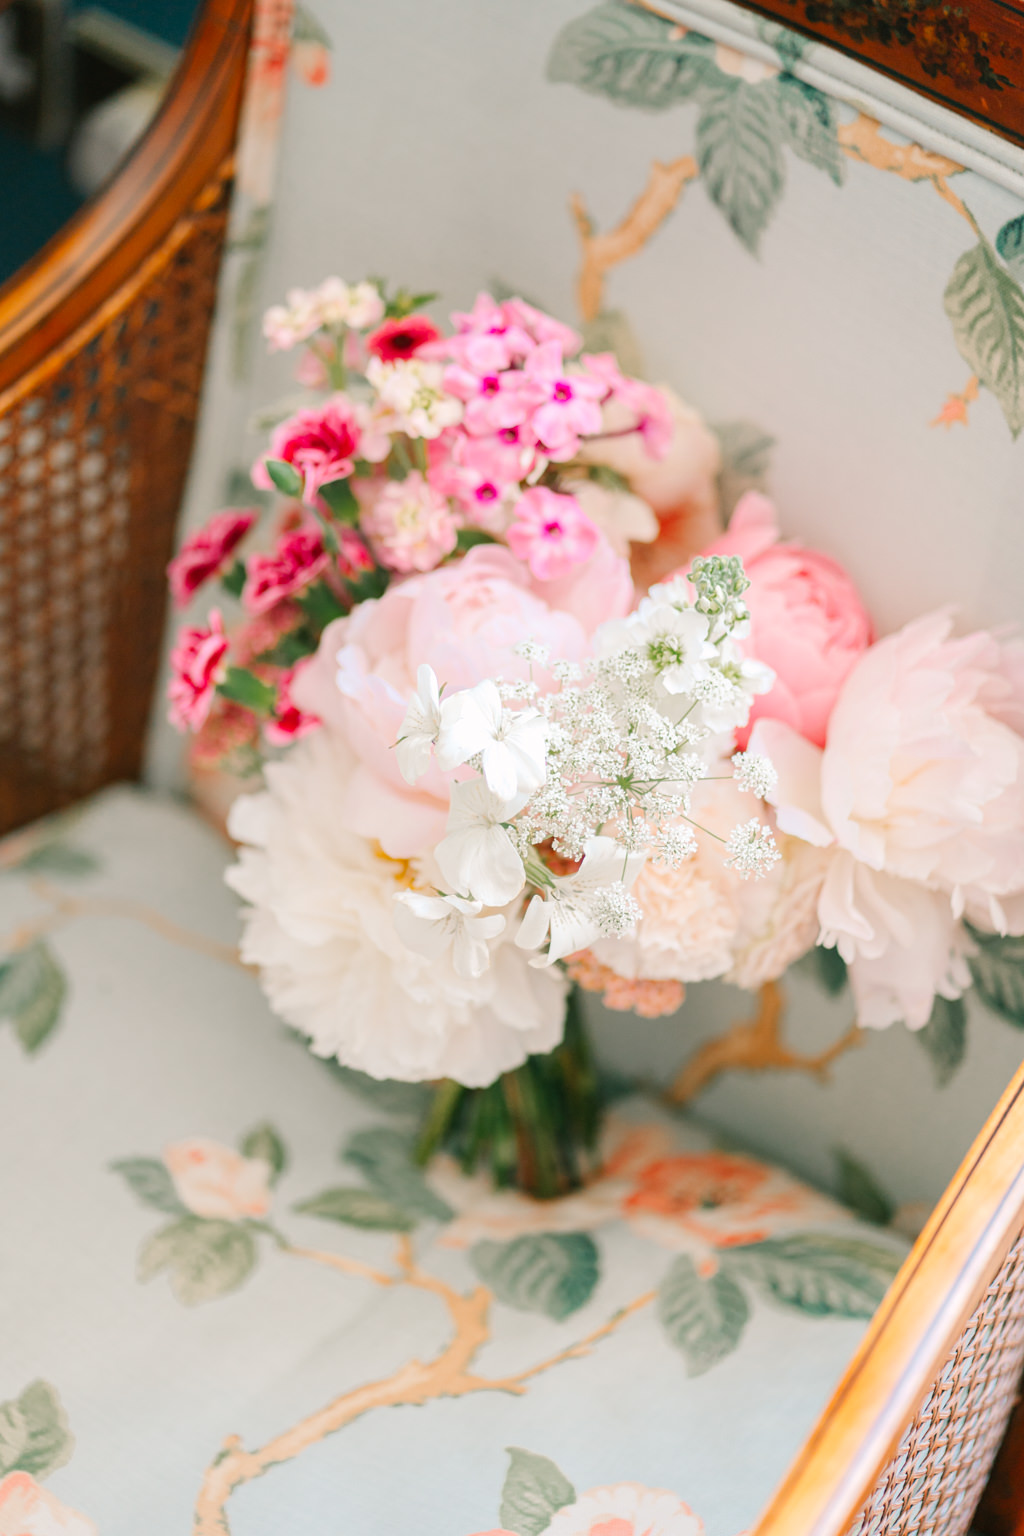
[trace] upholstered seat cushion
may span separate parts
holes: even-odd
[[[233,958],[238,912],[221,878],[230,851],[196,815],[178,804],[118,788],[73,815],[17,835],[0,848],[0,926],[6,958],[0,976],[0,1124],[3,1128],[3,1348],[0,1357],[0,1532],[119,1536],[293,1536],[465,1536],[499,1527],[528,1536],[698,1536],[735,1536],[752,1522],[829,1395],[904,1251],[897,1237],[863,1225],[820,1194],[638,1097],[619,1099],[608,1126],[604,1174],[582,1194],[548,1206],[489,1191],[442,1161],[421,1175],[407,1156],[421,1089],[370,1083],[317,1063],[267,1009],[255,980]]]

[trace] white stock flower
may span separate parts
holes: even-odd
[[[413,1081],[450,1077],[470,1087],[485,1086],[532,1054],[551,1051],[562,1037],[566,981],[558,971],[532,971],[505,931],[489,940],[491,966],[479,977],[458,975],[449,949],[432,959],[403,943],[395,924],[395,895],[409,883],[409,863],[384,857],[374,843],[345,829],[336,812],[354,769],[343,740],[325,728],[299,741],[285,760],[269,765],[265,792],[237,800],[231,814],[232,835],[242,844],[238,862],[228,873],[229,884],[247,901],[242,957],[260,969],[261,982],[274,1011],[309,1038],[312,1051],[379,1078]]]
[[[438,680],[432,668],[422,664],[417,670],[417,690],[410,702],[401,726],[395,749],[398,766],[406,782],[412,784],[426,772],[430,764],[431,749],[438,738],[442,722],[442,710]]]
[[[481,917],[482,903],[453,895],[430,895],[414,891],[402,891],[395,896],[395,924],[400,936],[409,948],[432,959],[440,958],[451,946],[454,969],[459,976],[477,978],[486,971],[491,962],[488,941],[503,933],[507,921],[501,913]]]
[[[414,358],[389,363],[373,356],[367,365],[366,376],[390,419],[387,424],[394,430],[405,432],[409,437],[431,439],[438,437],[446,427],[455,425],[462,419],[463,405],[461,401],[446,393],[443,387],[443,365]]]
[[[490,791],[506,800],[511,800],[520,792],[531,793],[543,784],[546,776],[547,723],[536,709],[505,710],[497,685],[488,679],[472,688],[454,695],[445,703],[437,753],[439,764],[444,771],[460,766],[480,753],[483,774]]]
[[[595,942],[602,937],[623,937],[631,931],[641,911],[629,893],[646,859],[643,853],[626,855],[620,845],[610,837],[590,838],[580,869],[572,875],[553,878],[553,885],[546,897],[534,896],[528,907],[514,942],[522,949],[538,949],[549,936],[547,955],[530,961],[533,966],[546,966]]]
[[[526,881],[523,863],[504,825],[523,808],[525,796],[510,800],[494,794],[482,778],[452,785],[447,834],[435,849],[435,857],[445,879],[457,893],[463,893],[489,906],[503,906],[520,894]]]
[[[624,647],[639,652],[651,666],[667,692],[674,695],[692,691],[697,681],[706,671],[705,660],[714,654],[714,649],[708,642],[709,619],[694,608],[679,606],[673,599],[684,584],[678,583],[670,587],[653,588],[651,595],[643,599],[635,613],[601,627],[596,637],[599,656],[607,656]]]

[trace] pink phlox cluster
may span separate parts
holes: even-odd
[[[507,531],[507,541],[514,554],[527,563],[533,575],[540,581],[556,580],[568,575],[572,568],[589,560],[596,552],[600,539],[599,530],[575,497],[538,486],[525,491],[515,506],[515,519]]]

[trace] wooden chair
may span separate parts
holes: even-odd
[[[116,780],[138,777],[157,666],[164,611],[164,575],[188,466],[229,204],[233,150],[245,76],[252,0],[207,0],[161,112],[138,149],[103,192],[0,290],[0,830],[6,830]]]

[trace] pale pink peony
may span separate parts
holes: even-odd
[[[210,1139],[197,1137],[168,1145],[163,1151],[163,1160],[170,1174],[178,1197],[191,1213],[204,1218],[236,1221],[249,1218],[260,1219],[269,1212],[271,1167],[264,1159],[246,1157],[233,1149]]]
[[[335,394],[319,408],[300,411],[273,430],[269,452],[258,460],[252,471],[253,482],[260,488],[271,489],[273,485],[266,467],[266,459],[285,461],[303,477],[303,497],[312,501],[323,484],[351,476],[357,455],[375,461],[385,456],[388,446],[382,434],[370,428],[367,410],[342,394]]]
[[[822,553],[780,540],[776,512],[769,499],[750,491],[738,503],[727,531],[704,553],[740,556],[751,585],[745,597],[751,612],[750,636],[745,644],[750,653],[773,669],[777,677],[771,691],[754,699],[747,728],[739,734],[740,745],[745,745],[754,722],[760,717],[784,720],[807,739],[823,747],[833,706],[850,669],[873,640],[871,622],[854,583],[838,563]]]
[[[178,553],[168,565],[167,572],[172,599],[178,607],[185,607],[193,595],[208,579],[220,571],[228,557],[259,517],[258,509],[228,509],[217,514],[202,528],[187,537]]]
[[[211,609],[209,616],[209,628],[185,626],[180,632],[170,658],[172,676],[168,686],[169,720],[178,730],[197,731],[204,724],[214,701],[216,686],[224,674],[225,658],[229,645],[219,609]]]
[[[989,931],[1024,932],[1024,666],[1024,648],[1019,640],[1001,641],[985,631],[954,639],[950,614],[942,611],[915,621],[861,655],[839,693],[823,753],[780,721],[761,720],[751,746],[771,757],[780,777],[772,798],[781,829],[825,849],[827,872],[818,906],[823,942],[834,944],[850,966],[860,1023],[878,1028],[902,1020],[913,1029],[927,1024],[935,994],[954,999],[970,983],[965,958],[970,946],[959,916]]]
[[[400,481],[381,481],[360,497],[362,507],[361,526],[370,539],[382,565],[401,573],[430,571],[457,547],[457,527],[446,500],[417,470]]]
[[[15,1470],[0,1481],[0,1536],[97,1536],[97,1528],[93,1522],[64,1504],[53,1494],[39,1485],[29,1473]]]
[[[597,550],[600,537],[598,529],[574,496],[555,492],[539,485],[524,492],[516,504],[514,520],[507,531],[508,544],[517,557],[528,564],[534,577],[544,581],[560,579],[591,558]]]
[[[559,1509],[545,1529],[545,1536],[704,1536],[703,1522],[675,1494],[664,1490],[650,1489],[636,1483],[621,1483],[612,1486],[595,1488],[578,1496],[574,1503]]]
[[[579,569],[579,583],[567,577],[557,603],[544,601],[543,588],[507,548],[479,545],[462,560],[391,586],[381,599],[365,602],[326,630],[314,662],[304,670],[293,691],[297,704],[343,735],[359,761],[338,810],[348,827],[378,841],[389,856],[406,859],[435,845],[444,835],[451,787],[435,765],[412,787],[401,777],[393,749],[421,663],[430,665],[449,691],[470,687],[488,677],[527,678],[530,666],[513,648],[529,637],[549,646],[553,658],[582,661],[588,652],[588,637],[601,618],[627,612],[632,594],[623,561],[598,564],[598,557]]]
[[[309,522],[280,536],[273,554],[258,553],[250,556],[246,568],[246,580],[242,595],[243,606],[252,614],[262,614],[303,590],[327,570],[330,561],[319,528]]]

